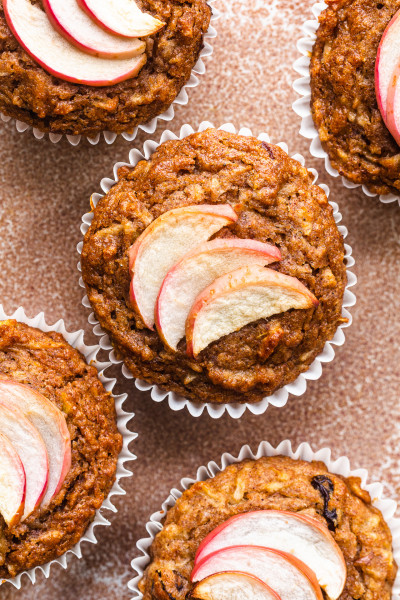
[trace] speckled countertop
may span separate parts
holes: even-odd
[[[290,86],[296,75],[290,66],[297,56],[296,45],[302,22],[310,18],[311,0],[219,0],[216,4],[222,12],[212,58],[198,88],[191,91],[189,106],[177,108],[175,120],[168,126],[176,132],[185,121],[196,127],[204,119],[219,125],[231,120],[236,126],[250,126],[255,133],[268,130],[273,141],[286,140],[290,150],[304,153],[308,165],[318,168],[321,181],[329,184],[349,230],[348,242],[353,246],[358,280],[353,326],[346,330],[346,344],[338,350],[335,361],[325,366],[321,380],[309,383],[306,395],[300,398],[292,398],[284,409],[269,408],[266,414],[258,417],[246,414],[237,422],[226,416],[216,422],[207,416],[195,420],[185,411],[172,413],[166,403],[155,404],[147,393],[140,393],[114,370],[118,379],[117,392],[129,392],[127,408],[137,414],[130,427],[140,435],[131,447],[139,459],[131,465],[135,475],[123,484],[128,494],[117,500],[118,514],[111,514],[112,527],[97,529],[98,545],[84,545],[82,560],[71,557],[67,571],[56,567],[47,582],[42,576],[34,587],[27,580],[19,592],[7,584],[0,588],[0,599],[78,600],[127,599],[131,596],[126,586],[132,575],[129,562],[135,555],[135,541],[146,534],[144,525],[181,477],[194,475],[197,467],[229,450],[234,453],[246,442],[254,447],[264,438],[275,444],[288,437],[296,444],[308,440],[314,447],[331,446],[334,456],[348,455],[354,467],[367,467],[372,479],[382,479],[387,495],[400,498],[400,367],[400,294],[400,208],[397,204],[385,205],[358,190],[350,191],[325,174],[322,161],[310,158],[307,141],[298,136],[299,120],[290,107],[296,96]],[[64,142],[36,141],[30,133],[18,134],[13,123],[0,126],[0,258],[1,264],[0,299],[9,313],[22,304],[30,317],[43,310],[49,323],[63,317],[70,330],[85,328],[88,342],[95,340],[87,323],[88,311],[81,306],[82,292],[78,285],[76,244],[80,241],[80,215],[87,211],[90,193],[98,190],[101,177],[111,175],[113,163],[126,160],[131,145],[140,146],[147,136],[141,134],[133,144],[120,139],[110,147],[103,143],[91,148],[86,142],[74,148]],[[161,126],[152,137],[157,140],[163,130]]]

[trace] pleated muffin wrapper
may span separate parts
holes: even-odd
[[[297,115],[301,117],[301,126],[299,132],[302,136],[310,141],[310,152],[312,156],[324,160],[326,172],[333,177],[339,177],[340,173],[332,166],[327,152],[323,149],[318,132],[314,124],[311,111],[310,63],[312,50],[316,40],[316,35],[319,25],[319,16],[328,6],[323,0],[314,4],[311,10],[314,18],[305,22],[302,27],[303,36],[297,43],[297,48],[301,54],[301,57],[297,59],[293,65],[294,70],[301,76],[293,84],[293,89],[301,97],[292,104],[293,109]],[[371,192],[366,185],[357,184],[341,176],[342,183],[346,188],[351,189],[362,187],[363,192],[369,197],[377,197],[378,194]],[[388,204],[396,201],[400,204],[400,196],[390,193],[383,195],[379,195],[379,200],[383,203]]]
[[[87,542],[97,544],[95,528],[99,526],[110,526],[111,522],[102,515],[104,510],[116,513],[117,509],[114,505],[114,497],[126,495],[125,490],[121,487],[120,479],[132,476],[132,472],[125,467],[125,463],[136,459],[135,455],[129,450],[129,444],[138,436],[127,428],[128,422],[134,417],[133,413],[126,412],[122,407],[127,398],[127,394],[116,395],[112,393],[117,380],[106,376],[105,371],[111,366],[111,362],[100,362],[97,357],[100,350],[100,345],[87,346],[84,341],[84,331],[80,330],[73,332],[68,332],[62,318],[53,325],[47,325],[43,311],[31,319],[20,306],[12,315],[8,315],[0,303],[0,320],[14,319],[45,332],[59,332],[69,344],[83,355],[89,365],[96,367],[99,378],[107,392],[111,393],[115,401],[118,429],[123,439],[123,446],[118,458],[115,482],[107,498],[96,512],[95,517],[78,543],[60,557],[42,565],[23,572],[11,579],[0,580],[0,588],[2,583],[9,583],[19,590],[27,577],[34,585],[40,573],[47,579],[53,566],[60,565],[63,569],[67,569],[70,554],[82,558],[82,545]]]
[[[192,70],[190,78],[182,88],[176,98],[165,112],[155,117],[147,123],[141,124],[134,128],[132,132],[124,132],[120,134],[105,130],[100,132],[93,136],[75,135],[47,132],[42,131],[22,121],[17,120],[0,112],[0,119],[6,123],[14,119],[17,131],[22,133],[30,130],[36,139],[40,140],[47,136],[52,143],[56,144],[65,137],[72,146],[77,146],[82,139],[86,139],[92,145],[97,145],[103,136],[106,143],[110,145],[116,140],[118,136],[122,136],[126,141],[133,141],[137,136],[140,129],[148,134],[153,134],[158,126],[158,120],[168,122],[173,120],[175,113],[175,105],[184,106],[188,104],[189,100],[188,89],[197,87],[200,82],[199,76],[204,75],[206,71],[206,67],[204,59],[210,58],[213,53],[213,47],[210,41],[217,37],[217,31],[214,26],[216,21],[220,18],[220,13],[215,7],[216,0],[207,0],[207,4],[212,8],[212,14],[209,28],[204,35],[203,42],[203,46],[198,59]]]
[[[150,547],[155,537],[163,527],[163,521],[168,510],[173,507],[184,491],[197,482],[203,481],[215,476],[230,465],[235,464],[247,459],[255,460],[264,457],[283,455],[296,460],[313,461],[322,461],[331,473],[347,477],[360,477],[362,488],[370,494],[373,506],[380,510],[391,531],[393,552],[396,562],[400,565],[400,519],[394,517],[397,507],[396,502],[383,496],[383,484],[368,481],[368,471],[364,469],[352,469],[348,458],[344,456],[334,459],[330,448],[322,448],[315,452],[308,443],[303,442],[295,450],[292,441],[285,439],[276,448],[266,441],[261,442],[255,452],[247,445],[243,446],[237,456],[227,453],[222,454],[219,464],[211,460],[207,465],[199,467],[194,478],[182,478],[179,487],[171,489],[170,494],[163,504],[160,510],[152,515],[146,526],[149,536],[139,540],[136,545],[139,555],[130,563],[135,574],[128,584],[128,588],[132,592],[130,600],[141,600],[144,596],[139,590],[138,585],[146,568],[150,562]],[[400,600],[400,571],[399,569],[392,591],[392,600]]]
[[[345,340],[344,329],[352,323],[352,317],[347,309],[355,305],[356,297],[350,289],[357,282],[357,278],[349,269],[355,262],[352,256],[352,248],[345,243],[345,259],[348,279],[343,299],[342,310],[342,316],[349,321],[339,326],[332,340],[326,343],[323,350],[317,357],[306,372],[302,373],[294,382],[285,386],[256,403],[220,403],[197,403],[187,399],[173,392],[164,391],[156,385],[148,383],[139,379],[135,379],[123,362],[117,358],[110,341],[109,337],[102,329],[93,312],[89,317],[89,322],[92,326],[95,334],[100,337],[100,346],[105,350],[109,351],[110,362],[122,365],[122,373],[128,379],[134,379],[135,386],[141,391],[150,391],[152,399],[157,402],[167,400],[170,407],[174,412],[186,408],[193,417],[199,417],[205,410],[213,418],[219,418],[226,412],[234,419],[240,418],[246,410],[258,415],[264,413],[270,404],[276,407],[283,407],[287,402],[290,394],[300,396],[305,393],[307,386],[307,380],[318,380],[322,373],[322,363],[331,362],[335,355],[334,346],[342,346]],[[179,136],[168,130],[164,131],[159,142],[149,140],[144,143],[143,150],[132,149],[129,154],[129,163],[115,163],[113,171],[114,179],[106,178],[102,179],[100,185],[104,194],[94,193],[91,198],[91,203],[94,208],[99,201],[118,181],[118,170],[123,166],[133,167],[141,160],[148,159],[161,144],[168,140],[182,139],[195,132],[189,124],[184,124],[181,129]],[[229,123],[223,125],[218,129],[247,136],[252,136],[251,130],[247,128],[236,129],[234,125]],[[81,231],[84,236],[89,228],[93,218],[93,212],[85,214],[82,219]],[[334,217],[337,224],[343,219],[335,202],[330,202],[334,212]],[[202,122],[199,127],[198,132],[214,127],[211,122]],[[344,225],[337,225],[340,232],[345,239],[349,233]],[[297,153],[291,156],[304,166],[305,160],[303,156]],[[261,133],[257,138],[262,141],[270,142],[269,134]],[[82,304],[87,308],[92,308],[86,294]],[[315,169],[309,169],[316,183],[319,175]],[[329,187],[322,183],[319,187],[329,196]],[[282,142],[277,145],[287,153],[289,148]],[[79,242],[77,248],[80,255],[82,251],[83,242]],[[83,279],[79,278],[81,287],[85,288]],[[79,262],[77,267],[81,272],[81,266]]]

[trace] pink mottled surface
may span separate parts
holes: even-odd
[[[322,162],[309,157],[307,141],[298,136],[299,120],[290,107],[296,97],[290,86],[296,75],[290,66],[298,54],[295,46],[302,22],[310,17],[311,0],[221,0],[217,3],[222,13],[214,54],[199,87],[191,92],[189,105],[178,109],[171,127],[176,133],[185,121],[196,127],[203,120],[251,127],[255,133],[268,130],[273,141],[286,140],[291,151],[304,153],[309,166],[315,166],[332,191],[332,198],[337,201],[350,232],[348,242],[353,246],[359,282],[355,290],[358,299],[352,327],[346,330],[346,344],[338,350],[336,360],[325,367],[321,380],[309,383],[305,397],[293,398],[284,409],[271,408],[261,417],[246,415],[236,422],[227,417],[214,421],[206,416],[195,420],[185,411],[172,413],[166,403],[157,404],[122,378],[118,368],[113,371],[119,379],[117,392],[129,392],[128,408],[137,414],[131,426],[140,435],[132,448],[139,458],[133,465],[134,477],[125,481],[126,497],[117,499],[118,515],[111,515],[112,527],[98,529],[98,546],[84,545],[82,559],[71,558],[67,572],[55,567],[48,582],[41,578],[34,587],[27,580],[19,592],[7,584],[0,588],[0,599],[80,600],[121,599],[131,597],[126,585],[131,576],[130,561],[135,555],[135,541],[146,534],[144,525],[181,477],[194,475],[197,467],[227,451],[236,452],[246,442],[255,447],[264,438],[275,444],[287,437],[297,444],[305,440],[315,447],[331,446],[334,456],[348,454],[353,466],[369,468],[371,478],[384,480],[386,493],[398,499],[400,491],[400,401],[400,317],[400,207],[396,204],[386,205],[364,196],[360,190],[350,191],[325,174]],[[18,134],[13,123],[1,126],[0,249],[1,266],[0,299],[9,313],[22,304],[31,316],[43,310],[49,322],[64,318],[69,329],[85,328],[88,342],[94,339],[87,324],[88,311],[81,306],[82,292],[78,285],[76,245],[80,240],[80,216],[88,210],[89,195],[98,190],[101,177],[110,175],[114,162],[126,160],[131,144],[121,139],[109,148],[103,143],[93,148],[84,143],[74,149],[65,142],[55,145],[47,141],[36,141],[30,133]],[[140,146],[147,136],[141,135],[134,144]],[[152,136],[158,140],[162,127]]]

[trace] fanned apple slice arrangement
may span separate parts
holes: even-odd
[[[387,127],[398,145],[400,145],[400,9],[393,17],[389,23],[384,33],[379,46],[375,68],[375,83],[377,100],[379,109]]]
[[[130,300],[146,327],[153,330],[155,326],[166,347],[176,351],[181,340],[186,336],[187,353],[195,358],[212,342],[235,331],[252,322],[292,309],[307,309],[318,305],[318,300],[299,280],[265,267],[282,259],[278,248],[270,244],[249,239],[225,238],[209,240],[215,233],[237,221],[238,215],[229,204],[219,205],[202,204],[173,209],[164,213],[152,222],[138,238],[129,250],[129,267],[131,275]]]
[[[344,557],[329,530],[315,518],[298,513],[274,510],[261,510],[236,515],[219,526],[204,539],[197,552],[191,578],[194,586],[190,594],[191,599],[208,600],[227,600],[232,597],[242,600],[323,600],[322,588],[329,600],[337,600],[343,591],[347,575]]]
[[[3,0],[3,6],[7,23],[18,41],[25,51],[49,73],[66,81],[93,86],[112,85],[137,75],[146,62],[145,42],[137,38],[148,36],[157,32],[164,24],[152,16],[141,11],[134,0],[94,0],[96,2],[72,0],[42,0],[46,13],[37,4],[31,4],[30,0]],[[125,27],[117,27],[123,23]]]
[[[0,512],[9,527],[15,526],[21,519],[25,519],[37,508],[47,506],[60,490],[71,465],[71,441],[64,415],[52,402],[28,386],[6,379],[0,379]]]

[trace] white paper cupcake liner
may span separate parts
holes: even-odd
[[[302,31],[305,37],[301,38],[297,43],[297,47],[302,56],[295,61],[293,68],[301,77],[293,83],[293,90],[302,97],[295,101],[292,106],[297,115],[301,117],[300,135],[307,139],[311,140],[310,145],[310,151],[311,155],[317,158],[324,159],[326,171],[333,177],[340,177],[339,172],[332,166],[328,155],[323,148],[316,128],[313,121],[310,104],[311,97],[310,76],[310,66],[311,54],[316,38],[316,33],[319,26],[319,17],[327,5],[323,0],[314,4],[312,8],[314,19],[306,21],[302,27]],[[362,187],[363,192],[370,197],[376,197],[378,194],[372,192],[364,185],[354,183],[342,176],[342,182],[345,187],[351,189]],[[400,206],[400,196],[390,193],[383,195],[379,195],[380,201],[385,204],[397,201]]]
[[[87,139],[90,144],[97,145],[103,136],[106,144],[112,144],[116,139],[120,135],[127,141],[133,141],[137,136],[140,129],[149,134],[153,134],[158,126],[158,120],[168,122],[174,118],[175,112],[174,105],[184,106],[189,103],[188,89],[197,87],[200,81],[198,77],[205,73],[206,69],[204,59],[210,57],[213,53],[213,48],[209,41],[217,37],[217,31],[214,26],[215,22],[219,19],[220,13],[214,6],[215,0],[207,0],[212,9],[212,13],[210,25],[208,30],[204,35],[204,44],[199,56],[198,60],[193,68],[189,79],[173,102],[165,112],[159,115],[148,122],[135,127],[132,133],[126,133],[118,134],[108,131],[102,131],[93,136],[71,135],[47,132],[49,133],[44,132],[21,121],[14,119],[17,131],[22,132],[31,131],[36,139],[42,139],[47,136],[51,142],[57,144],[64,136],[72,146],[77,146],[83,138]],[[0,113],[1,120],[6,123],[10,121],[12,117]]]
[[[381,483],[368,483],[368,471],[364,469],[351,469],[349,459],[343,456],[333,460],[330,448],[323,448],[315,452],[308,443],[301,443],[295,451],[290,440],[284,440],[276,448],[264,440],[254,453],[248,445],[242,447],[237,457],[227,453],[223,454],[220,460],[220,465],[213,461],[198,469],[195,478],[183,478],[180,483],[180,487],[171,489],[169,496],[162,505],[161,510],[153,514],[146,526],[149,537],[140,539],[136,545],[140,555],[131,561],[131,565],[136,576],[127,584],[132,593],[131,600],[140,600],[144,597],[139,590],[138,585],[150,560],[150,547],[156,535],[163,527],[162,522],[170,508],[175,505],[176,501],[193,483],[205,480],[216,475],[230,465],[248,459],[257,459],[263,457],[282,455],[298,460],[313,461],[323,461],[330,472],[346,477],[360,477],[362,484],[362,488],[369,492],[374,506],[380,510],[391,531],[393,539],[392,544],[395,561],[400,565],[400,519],[394,518],[397,505],[395,501],[383,497],[383,487]],[[400,600],[400,572],[399,570],[392,591],[392,600]]]
[[[345,257],[348,280],[343,299],[342,316],[349,321],[339,326],[332,340],[326,343],[322,352],[317,357],[306,372],[301,374],[294,382],[283,387],[271,395],[254,404],[247,403],[241,404],[228,404],[196,403],[171,392],[164,391],[156,385],[150,384],[139,379],[134,379],[135,386],[142,391],[151,391],[151,396],[154,401],[159,402],[167,399],[170,408],[175,411],[187,408],[190,414],[195,417],[200,416],[205,409],[212,418],[220,418],[226,411],[232,418],[238,418],[242,416],[246,409],[255,415],[263,414],[270,404],[276,407],[283,407],[287,402],[289,395],[299,396],[305,393],[307,385],[307,380],[318,380],[322,373],[322,364],[333,360],[335,354],[334,347],[343,345],[345,340],[344,329],[351,324],[352,318],[347,309],[355,305],[356,298],[349,288],[355,285],[357,280],[355,275],[348,269],[354,265],[351,247],[345,243]],[[113,170],[114,179],[106,178],[102,179],[100,184],[103,192],[107,193],[118,180],[118,169],[123,166],[135,166],[140,160],[149,158],[159,145],[168,140],[181,139],[195,132],[190,125],[186,124],[181,128],[179,136],[168,130],[163,133],[159,142],[147,140],[144,144],[142,152],[136,149],[130,150],[128,163],[116,163]],[[114,364],[122,364],[122,373],[128,379],[133,379],[133,376],[124,364],[116,358],[109,338],[101,328],[93,312],[89,317],[89,323],[94,327],[93,332],[100,337],[100,347],[110,352],[110,361]],[[241,128],[238,132],[232,124],[225,124],[218,129],[247,136],[253,135],[249,128]],[[81,231],[84,236],[89,229],[93,216],[93,212],[85,214],[82,219]],[[331,201],[335,220],[337,224],[343,219],[337,204]],[[95,207],[103,194],[92,194],[91,202]],[[202,122],[197,131],[202,131],[213,126],[210,122]],[[347,227],[338,225],[339,232],[346,238],[348,234]],[[297,153],[291,157],[305,165],[304,157]],[[270,139],[266,133],[262,133],[257,138],[268,143]],[[309,169],[314,178],[314,184],[318,178],[318,172],[314,169]],[[86,295],[83,300],[83,305],[88,308],[92,308]],[[329,196],[329,187],[321,183],[320,188]],[[277,145],[287,152],[289,147],[282,141]],[[84,242],[80,242],[77,248],[80,255]],[[85,288],[82,278],[80,278],[80,287]],[[79,262],[78,269],[82,270]]]
[[[114,496],[121,496],[126,494],[120,484],[121,478],[133,476],[131,472],[123,465],[128,461],[135,460],[136,456],[129,450],[129,444],[138,436],[127,428],[128,423],[134,415],[123,410],[123,406],[128,394],[113,395],[116,408],[118,429],[123,438],[123,446],[117,462],[116,480],[107,498],[96,512],[96,516],[78,543],[60,557],[45,564],[23,572],[11,579],[0,580],[0,588],[2,583],[11,583],[15,588],[20,589],[25,576],[29,578],[31,582],[35,583],[39,573],[43,574],[45,578],[49,577],[52,565],[60,565],[63,569],[67,568],[69,554],[82,558],[82,551],[81,547],[84,542],[97,543],[94,529],[98,526],[110,526],[111,524],[102,514],[104,509],[117,513],[117,509],[114,505]],[[87,346],[84,342],[84,330],[68,332],[62,319],[51,325],[47,325],[43,312],[32,318],[28,318],[21,306],[11,315],[7,315],[0,303],[0,320],[13,319],[46,332],[53,331],[60,333],[68,343],[82,353],[88,364],[95,366],[99,374],[99,378],[107,391],[112,393],[116,380],[107,377],[104,372],[112,364],[108,362],[101,362],[96,358],[100,349],[99,345]]]

